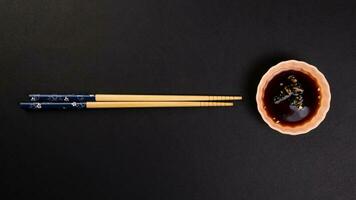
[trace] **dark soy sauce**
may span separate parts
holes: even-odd
[[[286,71],[276,75],[268,84],[266,88],[263,100],[265,108],[268,114],[276,123],[280,123],[281,125],[294,126],[300,125],[310,120],[315,114],[319,107],[320,103],[320,89],[316,82],[313,78],[303,72],[291,70],[290,71]]]

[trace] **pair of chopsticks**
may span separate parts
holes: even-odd
[[[116,94],[88,94],[82,95],[70,94],[66,95],[60,94],[30,94],[28,96],[30,102],[20,102],[20,108],[27,110],[77,110],[84,109],[107,108],[126,108],[171,107],[221,107],[232,106],[234,105],[232,101],[238,100],[242,100],[242,96],[215,96],[193,95],[138,95]]]

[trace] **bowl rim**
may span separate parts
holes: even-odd
[[[283,134],[292,135],[298,135],[307,133],[312,130],[316,128],[325,118],[330,108],[331,96],[330,87],[328,82],[324,75],[314,66],[302,61],[294,60],[286,60],[288,61],[283,61],[271,67],[263,76],[258,84],[256,96],[257,108],[263,120],[273,129]],[[288,71],[290,70],[301,71],[313,77],[317,83],[320,89],[320,94],[321,98],[320,105],[315,115],[311,119],[304,123],[300,125],[296,126],[288,126],[275,123],[273,119],[269,116],[265,108],[263,100],[264,96],[264,92],[269,82],[277,75],[284,71]]]

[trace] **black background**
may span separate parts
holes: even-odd
[[[0,47],[1,131],[0,135],[2,199],[216,199],[354,199],[356,195],[356,122],[355,94],[356,50],[356,3],[337,1],[328,3],[324,1],[201,1],[128,0],[110,1],[42,0],[0,0]],[[270,129],[261,119],[257,111],[254,98],[257,84],[262,75],[270,66],[287,59],[303,60],[317,66],[328,78],[332,92],[332,106],[327,118],[317,129],[306,135],[295,137],[279,134]],[[233,108],[92,110],[80,112],[48,112],[30,113],[20,110],[17,105],[29,93],[87,93],[194,94],[242,94],[246,99]]]

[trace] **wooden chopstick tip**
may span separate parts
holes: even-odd
[[[226,106],[234,106],[234,103],[232,102],[226,102]]]
[[[234,100],[243,100],[243,97],[241,96],[234,96]]]

